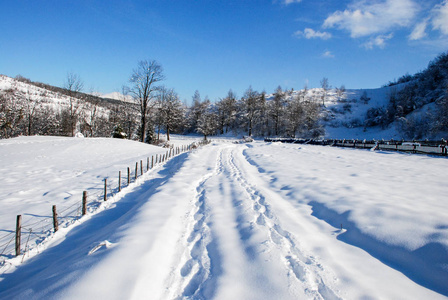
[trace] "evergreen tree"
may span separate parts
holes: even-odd
[[[112,135],[112,137],[115,138],[125,139],[127,136],[125,132],[121,126],[119,124],[115,126]]]

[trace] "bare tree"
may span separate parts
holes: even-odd
[[[23,123],[24,115],[24,110],[22,104],[18,99],[15,93],[16,89],[14,86],[13,88],[0,93],[0,138],[8,138],[18,136],[21,132],[20,128],[20,124]]]
[[[83,114],[83,126],[88,133],[90,137],[93,137],[96,133],[97,122],[99,118],[99,102],[100,102],[98,98],[91,97],[88,102],[85,106],[86,110]]]
[[[162,87],[158,96],[159,106],[158,114],[160,121],[166,128],[167,140],[170,141],[170,134],[174,129],[182,123],[183,115],[182,103],[180,101],[178,96],[173,89],[168,89]]]
[[[26,125],[26,135],[28,135],[29,136],[33,134],[36,120],[36,116],[41,108],[41,106],[43,99],[46,95],[46,91],[41,93],[41,95],[37,97],[32,98],[30,94],[29,88],[28,88],[25,94],[24,101],[24,114]]]
[[[84,86],[83,82],[77,74],[72,73],[68,73],[64,87],[68,91],[69,99],[69,105],[67,109],[62,112],[62,115],[67,119],[63,121],[66,125],[68,133],[73,137],[74,135],[79,116],[81,112],[81,104],[79,100],[79,94],[82,90]]]
[[[148,115],[151,109],[151,105],[154,98],[154,93],[157,89],[157,83],[165,79],[163,72],[162,66],[157,62],[155,60],[149,61],[144,60],[139,62],[137,68],[133,70],[130,80],[132,85],[129,89],[129,91],[134,100],[139,107],[140,118],[141,122],[140,130],[140,141],[143,142],[145,141],[146,128]]]
[[[64,84],[64,88],[69,91],[70,96],[75,96],[75,94],[80,92],[83,90],[84,86],[84,84],[79,75],[75,74],[70,72],[70,73],[67,74],[66,82]]]
[[[305,115],[305,97],[306,93],[303,89],[289,101],[288,106],[287,112],[289,129],[289,134],[294,137],[296,136],[297,132],[304,123]]]
[[[323,91],[322,92],[322,105],[325,106],[325,102],[328,92],[330,88],[330,87],[329,83],[328,78],[324,77],[321,81],[321,87]]]

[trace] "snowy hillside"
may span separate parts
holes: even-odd
[[[65,89],[31,81],[25,78],[11,78],[0,74],[0,138],[7,138],[25,135],[43,135],[74,136],[77,132],[90,137],[109,137],[117,125],[129,124],[134,118],[134,111],[131,103],[107,98],[102,98],[95,95],[87,94],[76,91],[70,91]],[[126,127],[134,127],[129,125]]]
[[[69,102],[69,97],[53,91],[35,86],[28,83],[17,80],[4,75],[0,75],[0,92],[9,90],[16,91],[18,98],[28,98],[32,101],[41,101],[44,106],[50,107],[54,109],[59,109],[63,106],[67,106]]]
[[[365,122],[367,111],[372,108],[387,107],[391,94],[401,90],[405,85],[401,84],[390,87],[385,87],[374,89],[347,89],[339,93],[337,88],[329,89],[326,95],[322,112],[323,124],[325,131],[325,138],[334,139],[402,139],[401,135],[397,131],[395,124],[383,129],[379,127],[365,128]],[[306,99],[311,99],[322,103],[323,94],[324,92],[322,88],[313,88],[306,91]],[[289,100],[305,91],[303,90],[298,90],[287,93],[286,99]],[[274,94],[269,94],[267,98],[268,102],[274,98]]]
[[[327,100],[326,110],[328,121],[325,121],[326,137],[337,139],[389,139],[401,139],[396,129],[393,125],[386,129],[376,128],[365,128],[364,124],[367,112],[371,107],[387,107],[390,95],[392,91],[397,91],[401,87],[386,87],[375,89],[346,90],[341,100],[333,89]]]
[[[445,118],[438,116],[444,106],[441,100],[446,93],[439,88],[434,91],[428,88],[419,86],[416,80],[376,89],[315,88],[306,90],[287,91],[277,90],[276,93],[265,95],[267,101],[261,100],[261,94],[254,90],[248,99],[247,91],[241,99],[236,99],[233,93],[215,103],[199,99],[190,107],[184,107],[179,103],[178,121],[171,125],[177,133],[201,132],[197,126],[201,115],[212,115],[208,122],[209,135],[229,133],[240,135],[287,137],[347,139],[434,139],[446,138]],[[14,108],[3,108],[0,112],[0,128],[12,128],[9,134],[0,133],[0,137],[6,137],[35,134],[72,136],[75,130],[89,136],[109,136],[117,125],[127,129],[126,134],[137,139],[137,129],[140,122],[129,97],[116,92],[105,95],[101,98],[76,100],[78,104],[83,103],[76,115],[72,115],[73,99],[65,95],[38,87],[26,82],[0,75],[0,95],[8,91],[14,95],[4,99],[14,98],[15,106],[20,104],[24,109],[15,108],[17,117],[10,116],[4,111],[14,111]],[[160,124],[160,118],[165,119],[160,102],[151,111],[152,131],[165,130],[166,124]],[[30,123],[34,117],[35,122],[55,124],[53,130],[39,126],[34,130],[24,130],[25,124],[13,125],[17,123]],[[64,124],[72,123],[71,119],[76,119],[76,129],[72,128],[59,130]],[[30,121],[23,122],[23,110]],[[42,111],[42,107],[50,107],[52,111]],[[390,103],[391,97],[395,99],[395,108]],[[275,104],[275,99],[279,94],[281,99]],[[30,115],[36,107],[41,110]],[[423,95],[417,97],[415,89]],[[255,100],[248,101],[251,96]],[[47,120],[50,115],[53,119]]]
[[[10,255],[0,268],[0,299],[13,299],[281,299],[447,299],[448,234],[445,175],[448,163],[445,158],[316,146],[256,142],[239,145],[223,139],[191,152],[180,154],[149,171],[119,193],[115,190],[112,197],[86,216],[72,221],[72,225],[49,237],[36,251],[12,259]],[[62,209],[80,201],[82,190],[101,196],[104,178],[108,177],[116,187],[118,173],[151,155],[165,153],[166,149],[125,140],[40,137],[22,137],[0,141],[1,189],[0,233],[6,235],[14,232],[15,215],[21,213],[28,224],[51,220],[51,205],[55,204]],[[193,140],[177,136],[175,144],[189,144]]]

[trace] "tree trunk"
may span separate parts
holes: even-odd
[[[141,140],[139,141],[143,142],[145,141],[145,137],[146,121],[146,116],[143,114],[141,118]]]

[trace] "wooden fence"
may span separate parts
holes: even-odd
[[[131,168],[127,167],[127,178],[122,178],[122,172],[118,171],[118,178],[104,178],[104,187],[95,192],[89,193],[83,190],[82,198],[68,206],[58,210],[55,204],[51,209],[51,217],[40,218],[36,221],[37,218],[28,218],[24,223],[21,215],[17,215],[15,230],[4,230],[8,233],[0,237],[0,271],[2,274],[5,270],[1,271],[3,268],[7,259],[23,255],[22,262],[28,252],[32,249],[39,251],[39,244],[57,231],[61,227],[67,227],[88,213],[92,213],[96,211],[102,203],[123,190],[123,181],[127,186],[136,181],[138,177],[144,175],[144,169],[143,160],[135,163],[135,170],[132,174]],[[146,172],[151,169],[177,155],[191,150],[210,142],[206,141],[168,149],[165,154],[157,154],[146,158]],[[117,188],[112,187],[117,182]]]

